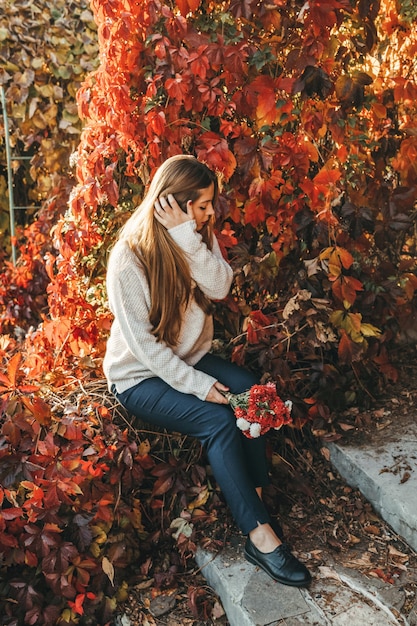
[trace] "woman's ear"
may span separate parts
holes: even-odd
[[[193,219],[194,219],[194,213],[192,208],[193,202],[190,200],[188,200],[186,204],[186,211],[190,218]]]

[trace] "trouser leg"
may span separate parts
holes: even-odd
[[[214,475],[236,522],[244,534],[247,534],[259,524],[269,523],[270,519],[264,505],[255,490],[256,486],[248,469],[242,443],[244,437],[236,426],[234,417],[230,407],[200,400],[194,396],[176,391],[159,378],[151,378],[118,395],[120,401],[132,415],[151,423],[156,424],[169,430],[196,437],[204,446]],[[263,459],[259,459],[255,462],[263,463]]]
[[[254,374],[235,364],[231,363],[216,355],[207,354],[196,364],[195,368],[213,376],[225,385],[229,387],[231,393],[237,394],[246,391],[255,384],[259,383],[258,377]],[[266,438],[263,436],[252,439],[242,435],[242,443],[245,462],[249,472],[256,487],[264,487],[269,483],[268,470],[266,455]]]

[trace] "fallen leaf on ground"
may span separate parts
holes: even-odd
[[[318,569],[320,573],[320,578],[333,579],[339,581],[337,582],[342,582],[339,575],[338,574],[334,569],[328,566],[319,566]]]
[[[159,617],[167,613],[173,609],[176,603],[176,599],[175,596],[161,595],[151,601],[149,607],[151,614],[155,617]]]
[[[370,557],[368,553],[364,553],[361,557],[350,559],[344,564],[348,567],[353,568],[359,567],[358,568],[371,566],[371,564]]]
[[[396,560],[404,561],[408,561],[410,556],[398,550],[394,547],[395,546],[389,545],[388,550],[389,555],[392,557]]]
[[[212,617],[216,619],[218,619],[224,615],[225,615],[225,612],[221,604],[217,601],[214,604],[212,611]]]

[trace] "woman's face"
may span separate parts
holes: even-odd
[[[187,207],[191,207],[193,215],[197,225],[197,231],[200,231],[214,213],[213,201],[214,197],[214,183],[211,183],[209,187],[199,190],[199,197],[194,201],[190,201],[187,203]]]

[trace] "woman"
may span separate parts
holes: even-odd
[[[214,210],[218,194],[218,181],[214,173],[192,156],[180,155],[170,158],[158,169],[142,202],[122,228],[109,260],[107,283],[109,302],[114,318],[104,361],[104,369],[110,388],[124,407],[134,416],[169,430],[196,437],[204,446],[215,477],[238,525],[247,537],[245,553],[247,559],[262,568],[274,579],[287,585],[302,586],[310,582],[310,573],[292,554],[271,527],[269,516],[262,501],[262,487],[268,483],[264,438],[248,439],[237,428],[233,413],[223,392],[241,393],[258,381],[252,374],[237,366],[209,353],[213,337],[212,302],[227,296],[232,280],[232,269],[223,258],[213,232]]]

